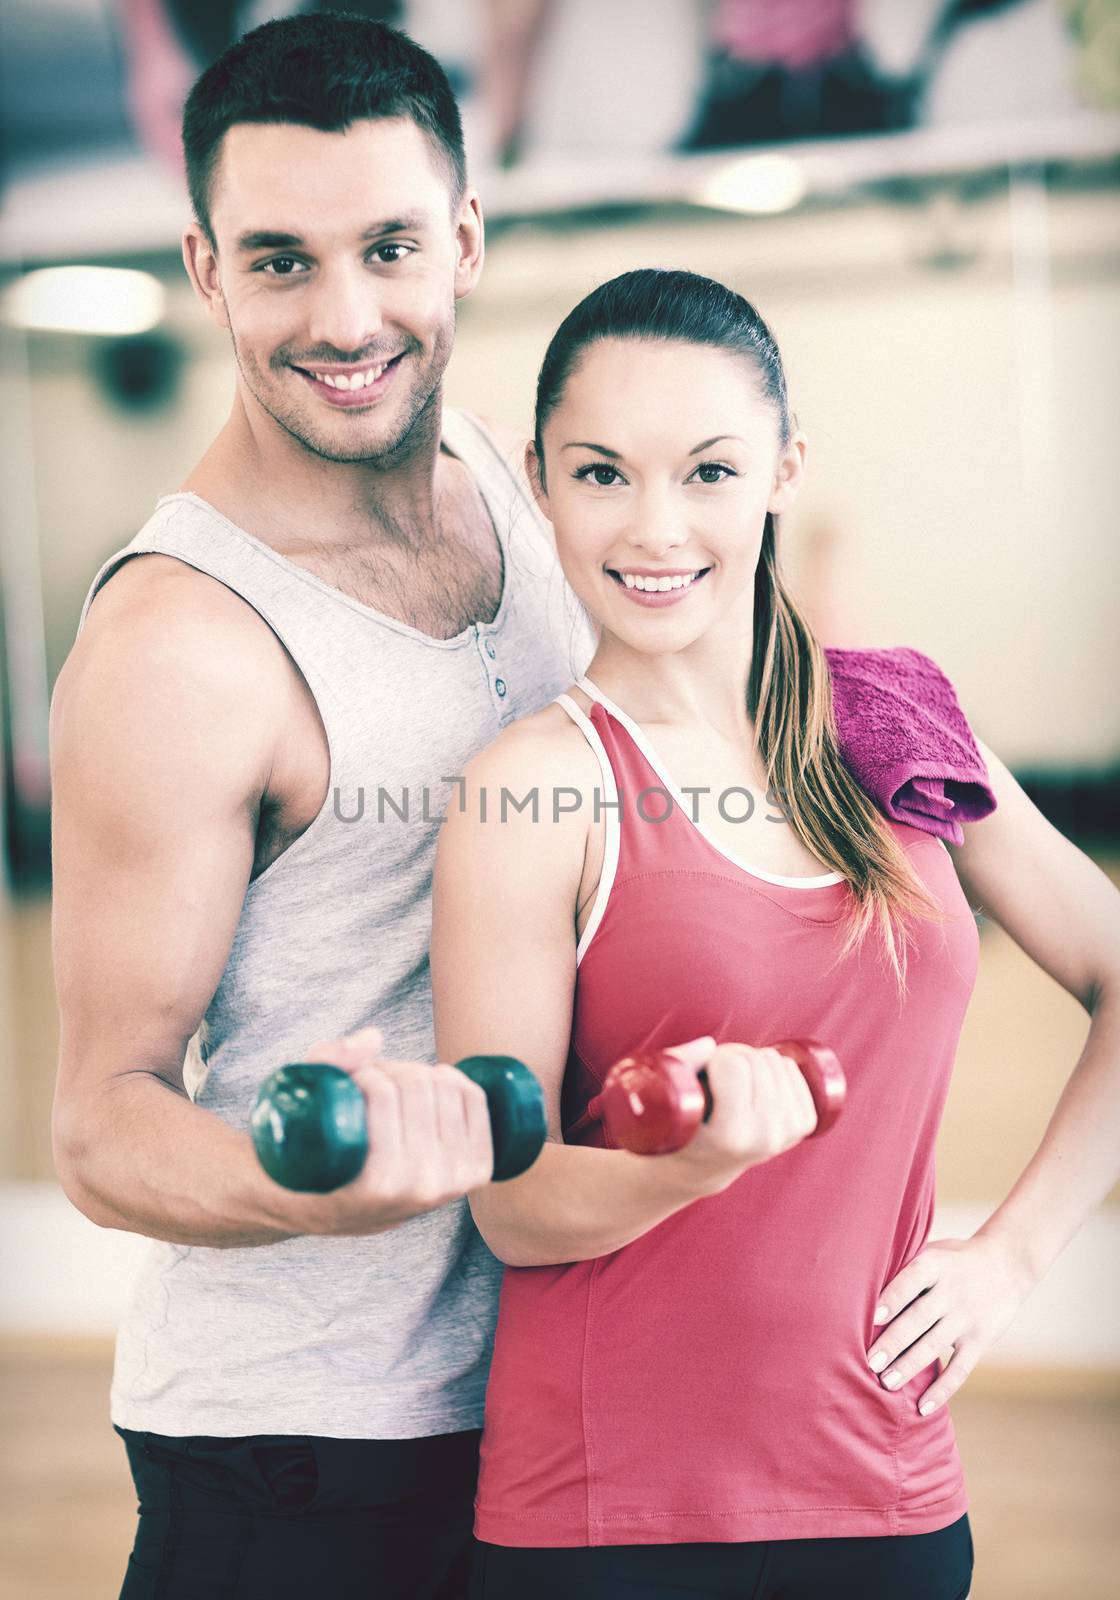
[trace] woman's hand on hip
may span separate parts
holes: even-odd
[[[868,1362],[886,1388],[898,1390],[940,1356],[941,1374],[916,1397],[918,1409],[925,1416],[949,1399],[961,1386],[986,1351],[1001,1337],[1036,1284],[1017,1254],[999,1238],[979,1233],[968,1239],[944,1239],[931,1242],[880,1291],[875,1320],[885,1324],[868,1353]]]

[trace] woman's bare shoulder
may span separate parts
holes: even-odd
[[[517,780],[531,785],[546,782],[581,789],[592,787],[600,777],[598,759],[582,730],[559,704],[552,702],[508,725],[470,764],[470,771],[480,774],[484,771],[489,779]]]
[[[595,754],[560,706],[550,706],[510,724],[464,766],[457,794],[451,797],[440,835],[435,881],[443,895],[456,898],[448,886],[458,884],[460,903],[479,906],[484,886],[490,913],[528,898],[555,906],[559,917],[570,920],[579,895],[598,772]]]

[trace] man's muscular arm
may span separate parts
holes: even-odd
[[[53,816],[53,956],[62,1025],[53,1125],[56,1165],[66,1194],[95,1222],[182,1243],[242,1245],[275,1241],[302,1230],[288,1212],[288,1197],[259,1169],[248,1137],[191,1103],[184,1088],[182,1059],[226,964],[252,867],[257,813],[267,782],[285,688],[277,654],[244,604],[222,586],[170,558],[147,557],[131,560],[100,592],[55,688],[51,713]]]
[[[230,590],[170,557],[133,558],[100,592],[56,686],[51,713],[54,885],[53,942],[62,1037],[53,1124],[56,1163],[64,1191],[96,1223],[189,1245],[242,1246],[271,1243],[300,1233],[377,1233],[487,1181],[493,1163],[484,1092],[453,1068],[384,1060],[369,1039],[315,1046],[315,1058],[344,1066],[361,1082],[378,1135],[361,1177],[330,1196],[292,1194],[272,1182],[258,1165],[249,1137],[189,1100],[183,1081],[183,1057],[227,962],[253,864],[258,814],[293,706],[294,667],[265,623]]]

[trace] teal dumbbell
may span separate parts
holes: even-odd
[[[251,1119],[251,1134],[259,1160],[270,1177],[291,1190],[328,1193],[355,1179],[367,1159],[370,1139],[365,1098],[357,1082],[344,1070],[329,1064],[295,1063],[280,1067],[261,1084]],[[547,1125],[543,1094],[537,1078],[523,1062],[508,1056],[471,1056],[454,1064],[486,1091],[495,1159],[493,1179],[500,1182],[519,1176],[533,1164],[545,1142]]]

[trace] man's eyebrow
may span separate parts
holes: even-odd
[[[263,249],[303,248],[305,241],[301,236],[287,231],[266,230],[249,230],[238,236],[237,247],[240,252],[250,252]],[[365,241],[404,231],[419,231],[429,223],[427,213],[417,211],[403,214],[370,225],[358,236]]]
[[[574,442],[564,445],[561,449],[581,448],[595,451],[613,459],[620,459],[619,453],[599,444],[584,442]]]

